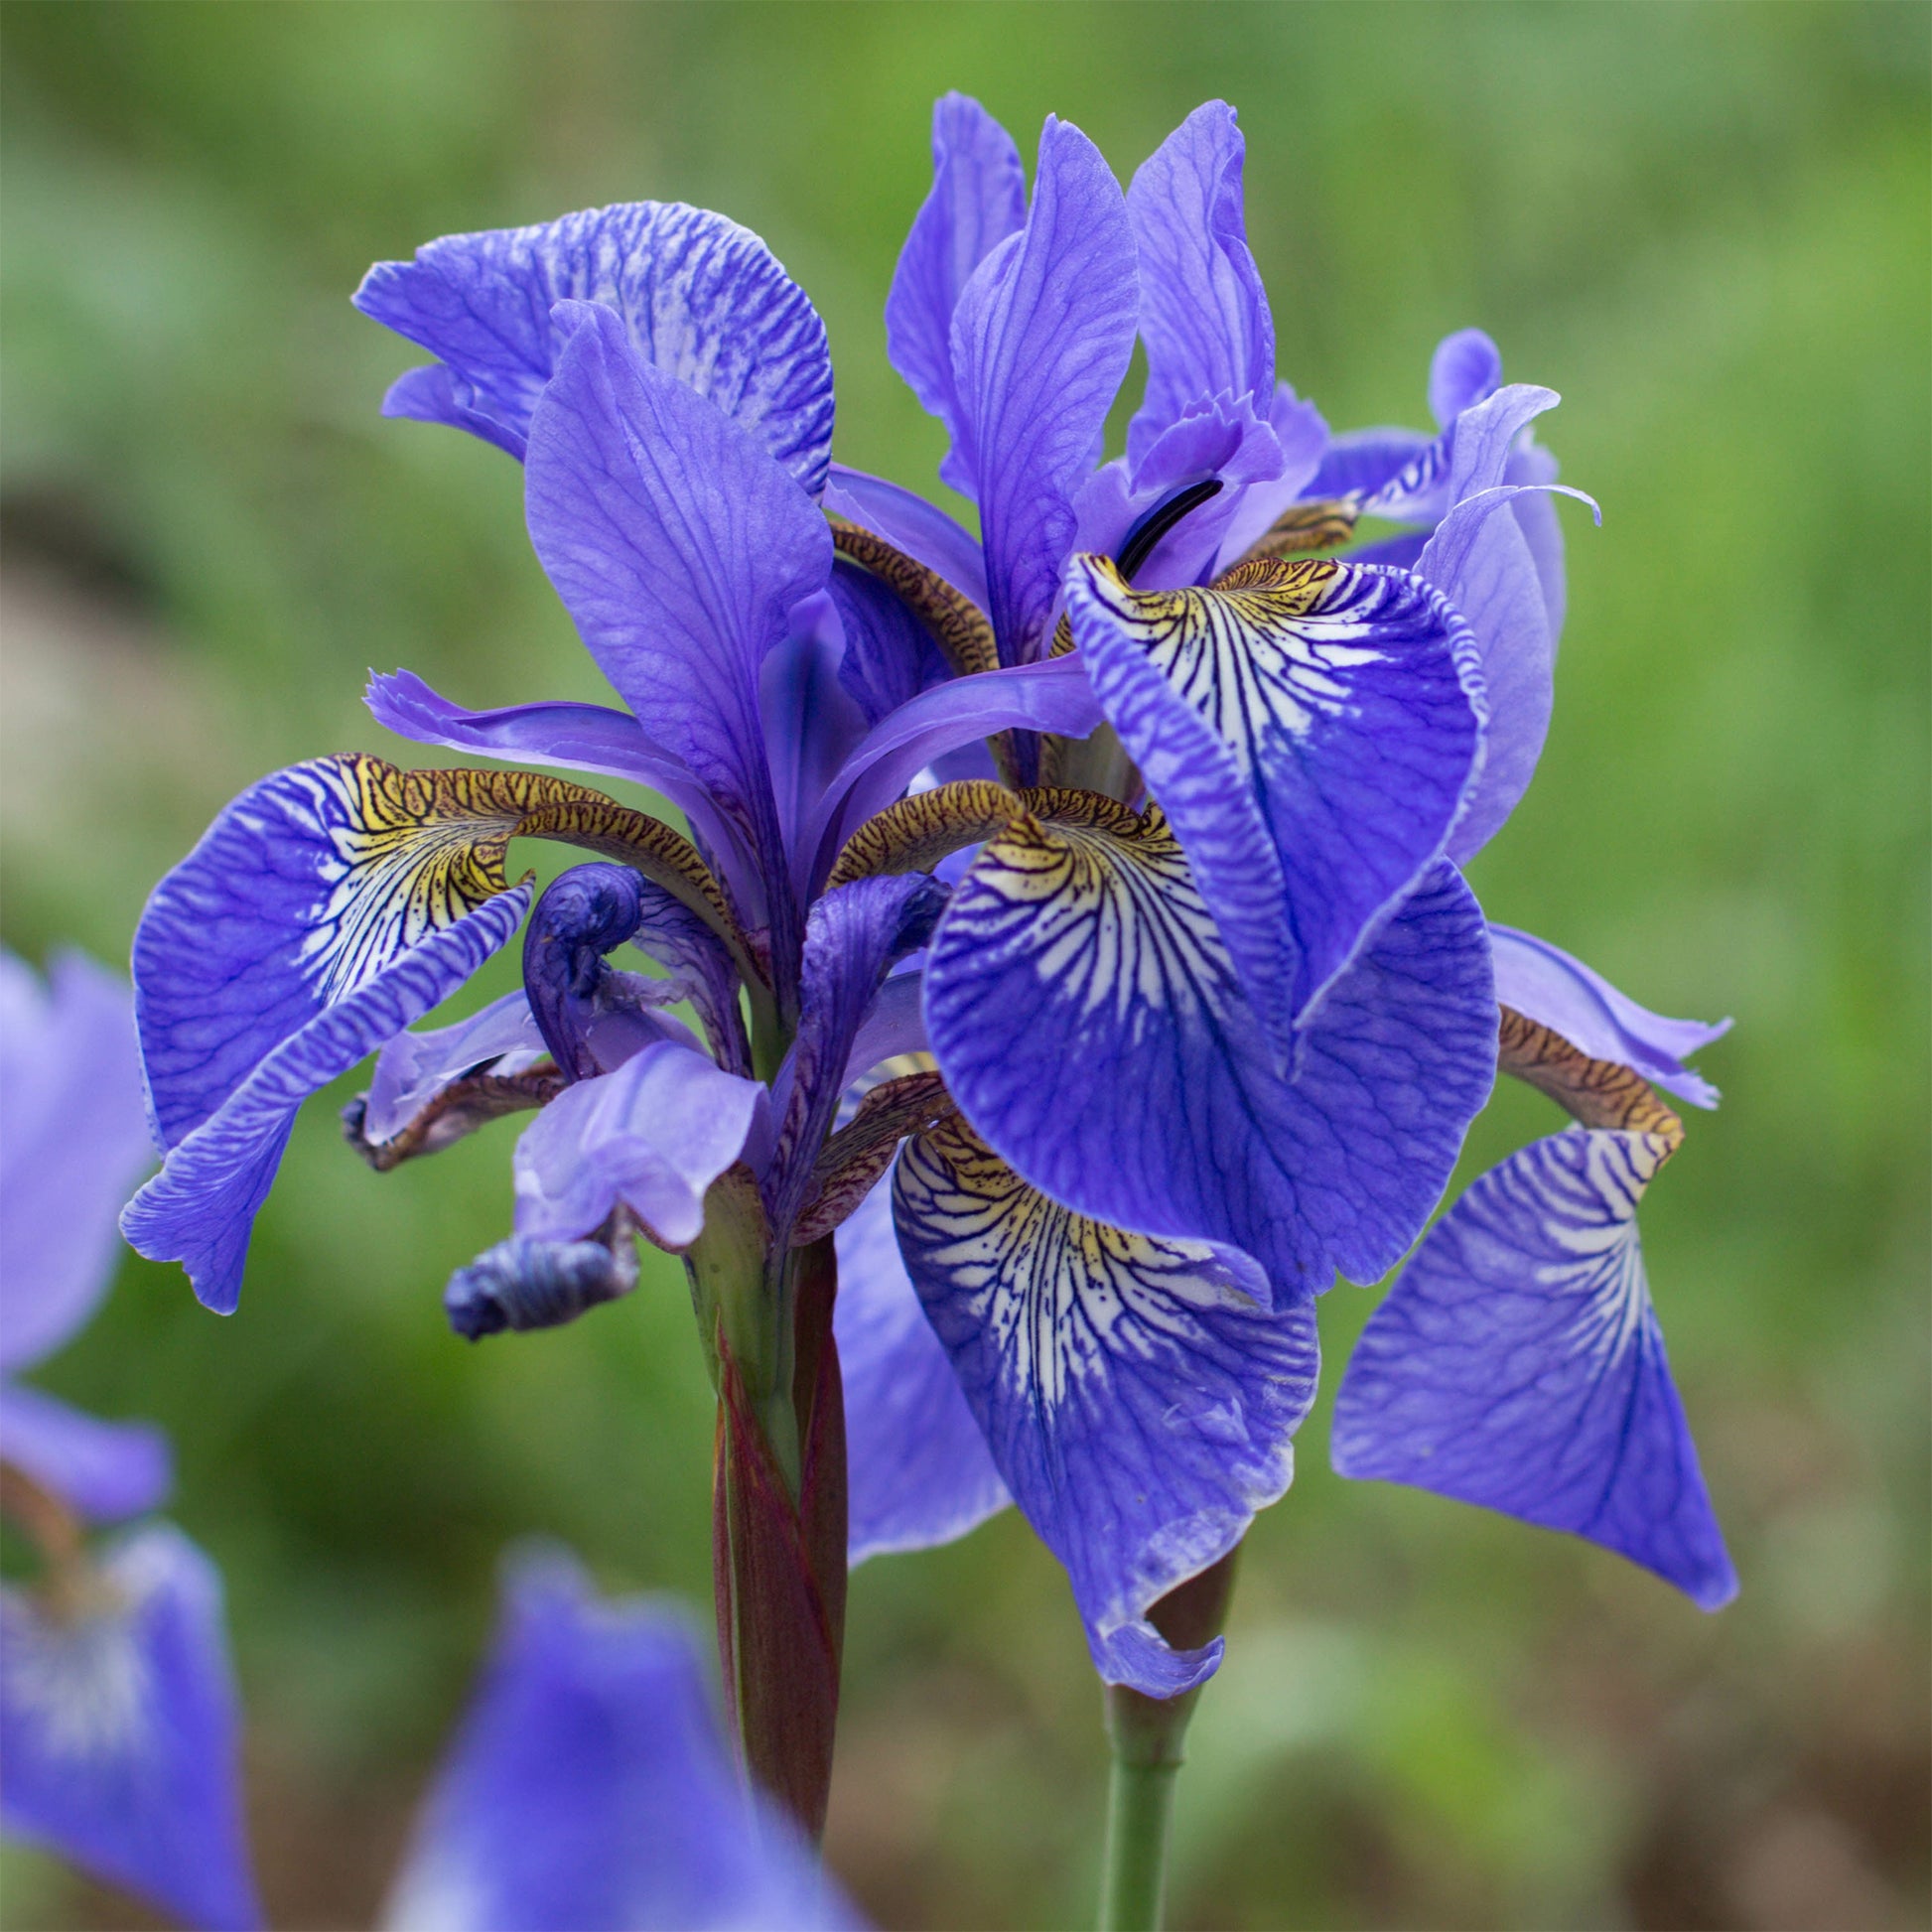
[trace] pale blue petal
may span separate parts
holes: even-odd
[[[469,1073],[484,1068],[499,1074],[518,1073],[545,1056],[548,1050],[520,987],[454,1026],[401,1033],[379,1049],[366,1098],[360,1131],[371,1144],[391,1140],[444,1089]]]
[[[1482,768],[1449,842],[1449,856],[1465,865],[1502,827],[1532,780],[1546,737],[1554,703],[1554,656],[1545,603],[1531,551],[1511,507],[1512,491],[1492,489],[1452,507],[1434,531],[1413,565],[1416,576],[1438,588],[1468,624],[1476,643],[1488,716]]]
[[[951,323],[961,292],[989,251],[1023,226],[1027,211],[1022,162],[1011,136],[975,99],[951,91],[935,102],[932,120],[933,181],[900,253],[885,309],[888,355],[924,407],[957,439],[959,412],[951,349]]]
[[[1429,382],[1429,404],[1440,430],[1447,430],[1464,411],[1487,399],[1501,385],[1502,357],[1494,342],[1482,330],[1470,328],[1449,336],[1438,346],[1433,356]]]
[[[145,1424],[108,1422],[78,1412],[38,1390],[13,1383],[0,1383],[0,1461],[21,1470],[81,1515],[93,1521],[112,1521],[152,1511],[164,1500],[172,1484],[172,1456],[167,1438],[159,1429]]]
[[[56,954],[45,989],[31,969],[11,954],[0,954],[0,1371],[25,1367],[55,1351],[86,1323],[110,1282],[121,1250],[114,1219],[135,1181],[154,1159],[143,1095],[129,987],[78,952]]]
[[[1134,241],[1123,196],[1099,152],[1077,128],[1049,116],[1041,137],[1034,198],[1027,224],[988,255],[962,293],[953,321],[952,356],[962,418],[955,444],[961,479],[978,500],[987,568],[989,606],[1003,664],[1027,662],[1040,653],[1074,530],[1073,493],[1095,464],[1107,412],[1130,362],[1137,327],[1138,300]]]
[[[1567,591],[1564,539],[1550,487],[1559,478],[1559,464],[1552,453],[1534,441],[1533,434],[1524,434],[1511,454],[1504,470],[1504,483],[1526,489],[1513,503],[1514,512],[1532,553],[1545,601],[1554,656],[1559,645],[1566,613]]]
[[[1719,1091],[1683,1063],[1688,1056],[1725,1035],[1733,1023],[1727,1018],[1715,1024],[1665,1018],[1644,1009],[1578,959],[1547,941],[1507,926],[1489,925],[1498,1002],[1557,1033],[1590,1058],[1633,1067],[1649,1081],[1700,1107],[1715,1107]]]
[[[637,357],[613,311],[580,303],[557,372],[533,415],[526,469],[526,506],[532,543],[593,656],[659,745],[689,765],[760,860],[766,880],[783,878],[783,849],[766,766],[758,682],[760,660],[788,635],[793,608],[825,587],[833,563],[829,527],[805,493],[753,439],[714,406]],[[785,900],[780,893],[772,908],[775,928]],[[789,949],[774,929],[774,953]]]
[[[1242,188],[1244,145],[1232,106],[1216,99],[1196,108],[1137,172],[1126,197],[1139,252],[1142,299],[1141,332],[1149,355],[1146,398],[1128,428],[1128,458],[1138,466],[1158,438],[1196,404],[1220,396],[1252,399],[1265,408],[1273,398],[1274,331],[1261,275],[1245,238]]]
[[[720,1734],[693,1635],[677,1612],[647,1600],[603,1601],[576,1563],[561,1555],[525,1555],[509,1572],[498,1633],[476,1698],[424,1807],[382,1921],[389,1932],[792,1932],[858,1926],[856,1916],[782,1818],[743,1788]]]
[[[725,1072],[700,1052],[665,1040],[647,1045],[608,1075],[577,1082],[542,1110],[518,1140],[514,1161],[517,1232],[534,1240],[565,1241],[585,1236],[602,1224],[621,1201],[636,1214],[658,1245],[682,1250],[703,1230],[705,1194],[712,1181],[739,1160],[767,1100],[761,1083]]]

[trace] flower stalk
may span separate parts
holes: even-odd
[[[1184,1755],[1184,1739],[1202,1686],[1169,1699],[1154,1699],[1118,1683],[1105,1688],[1105,1722],[1112,1754],[1099,1925],[1102,1932],[1153,1932],[1163,1923],[1173,1793]],[[1177,1650],[1199,1649],[1219,1633],[1231,1598],[1239,1545],[1226,1556],[1156,1603],[1148,1614],[1158,1630]]]
[[[764,1219],[755,1183],[741,1170],[713,1184],[704,1233],[687,1256],[687,1268],[719,1397],[714,1469],[714,1591],[721,1672],[730,1716],[747,1773],[785,1806],[814,1841],[822,1834],[828,1801],[840,1677],[846,1586],[846,1475],[843,1398],[832,1325],[837,1263],[829,1237],[775,1258],[766,1255]]]

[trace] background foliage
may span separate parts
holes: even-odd
[[[948,85],[975,91],[1030,144],[1049,108],[1083,124],[1125,175],[1199,98],[1234,98],[1249,137],[1249,228],[1275,300],[1282,368],[1340,425],[1422,419],[1426,357],[1442,333],[1478,320],[1502,342],[1510,373],[1567,393],[1546,437],[1607,512],[1600,533],[1571,516],[1572,596],[1556,726],[1535,791],[1473,877],[1491,912],[1569,945],[1656,1008],[1739,1022],[1703,1063],[1727,1091],[1644,1208],[1652,1281],[1745,1591],[1714,1620],[1603,1554],[1418,1494],[1340,1483],[1325,1470],[1326,1408],[1305,1429],[1299,1485],[1253,1534],[1225,1670],[1207,1695],[1181,1796],[1175,1917],[1181,1925],[1865,1926],[1922,1924],[1926,1881],[1926,838],[1928,15],[1923,6],[107,6],[14,2],[5,9],[5,934],[33,956],[63,937],[122,958],[147,888],[238,786],[285,760],[384,741],[356,703],[363,669],[406,664],[472,705],[601,692],[523,538],[516,467],[457,434],[377,419],[381,388],[412,356],[345,304],[364,266],[435,235],[642,196],[722,207],[764,234],[826,314],[840,377],[840,454],[865,467],[929,481],[939,439],[885,363],[879,304],[925,179],[928,102]],[[89,1409],[165,1422],[182,1457],[177,1515],[224,1566],[249,1716],[254,1825],[270,1905],[288,1926],[365,1924],[485,1637],[498,1550],[531,1532],[565,1538],[611,1583],[706,1598],[710,1407],[676,1269],[567,1331],[464,1347],[443,1326],[442,1280],[507,1225],[507,1128],[381,1179],[347,1157],[321,1102],[300,1127],[233,1320],[207,1315],[176,1273],[129,1260],[106,1314],[43,1379]],[[1060,1926],[1088,1916],[1103,1763],[1095,1693],[1059,1573],[1011,1515],[949,1551],[877,1563],[856,1577],[832,1858],[880,1924]],[[145,1924],[134,1909],[18,1853],[4,1865],[8,1924]],[[1547,1125],[1541,1101],[1510,1094],[1477,1126],[1470,1173]],[[1322,1308],[1337,1362],[1374,1296],[1342,1288]]]

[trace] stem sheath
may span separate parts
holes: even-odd
[[[1157,1932],[1163,1922],[1173,1803],[1186,1732],[1201,1687],[1165,1700],[1150,1698],[1124,1685],[1109,1685],[1105,1694],[1106,1727],[1112,1754],[1100,1918],[1101,1932]],[[1239,1545],[1150,1608],[1150,1620],[1175,1650],[1198,1650],[1218,1634],[1230,1601]]]

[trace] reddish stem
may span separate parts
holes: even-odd
[[[714,1500],[714,1577],[720,1655],[730,1709],[750,1773],[788,1808],[812,1839],[822,1835],[828,1802],[838,1702],[846,1588],[846,1464],[842,1389],[832,1323],[837,1264],[830,1237],[797,1252],[792,1402],[797,1421],[799,1489],[794,1498],[721,1328]]]

